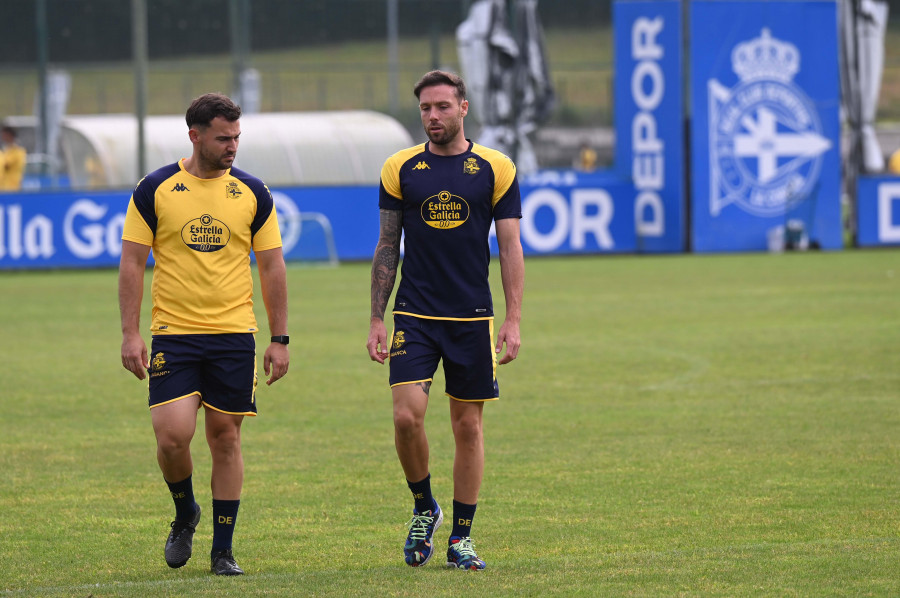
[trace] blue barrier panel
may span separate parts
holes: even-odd
[[[634,188],[630,182],[611,172],[579,173],[572,171],[541,171],[520,181],[523,212],[520,231],[525,254],[635,252],[634,214],[631,208]],[[334,232],[334,240],[339,260],[370,260],[378,239],[378,191],[376,187],[308,188],[272,189],[282,222],[282,234],[288,259],[306,257],[316,248],[303,244],[309,233],[321,234],[314,223],[304,223],[300,234],[291,225],[299,214],[316,214],[327,220]],[[492,252],[497,252],[496,239],[491,235]],[[323,247],[320,239],[318,252]]]
[[[109,191],[105,192],[77,192],[4,194],[0,196],[0,269],[56,267],[96,267],[117,264],[121,249],[121,235],[130,192]]]
[[[859,178],[857,200],[857,245],[864,247],[900,245],[900,176],[867,176]]]
[[[811,242],[825,248],[842,248],[840,196],[841,188],[837,14],[835,1],[739,1],[693,0],[690,5],[692,139],[692,246],[695,251],[743,251],[767,249],[769,233],[793,221],[801,223]]]
[[[378,187],[361,186],[357,187],[327,187],[273,188],[272,192],[279,214],[286,259],[303,259],[311,257],[309,252],[322,251],[323,243],[314,248],[309,236],[321,234],[321,230],[313,223],[303,222],[302,232],[291,225],[299,214],[317,214],[329,223],[333,231],[338,258],[342,260],[371,260],[378,239],[379,229]]]
[[[123,191],[0,194],[0,270],[27,268],[107,267],[117,266],[121,249],[121,234],[131,190]],[[523,248],[527,254],[625,252],[635,252],[634,214],[631,208],[634,188],[630,182],[608,171],[586,174],[571,171],[544,171],[522,181],[523,217],[521,224]],[[286,258],[291,259],[327,259],[330,241],[340,260],[370,260],[378,238],[378,188],[372,187],[273,188],[272,192],[278,209]],[[492,248],[496,253],[496,241],[492,239]]]
[[[523,249],[526,255],[537,254],[606,253],[634,252],[636,248],[635,224],[633,207],[634,187],[630,181],[611,171],[599,171],[587,174],[573,171],[542,171],[523,180],[520,185],[522,200],[523,217],[520,224]],[[496,242],[492,237],[492,250],[496,252]]]
[[[638,251],[655,252],[679,252],[685,250],[685,184],[682,35],[682,5],[680,0],[620,0],[613,3],[615,74],[614,96],[616,141],[615,154],[615,170],[624,178],[632,180],[635,186],[632,202],[636,225]]]

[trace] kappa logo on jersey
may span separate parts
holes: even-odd
[[[464,161],[463,166],[463,172],[466,174],[473,175],[477,173],[480,169],[477,162],[476,158],[470,157]]]
[[[395,331],[392,343],[392,347],[395,349],[399,349],[405,342],[405,332],[401,330]]]
[[[242,195],[242,192],[238,183],[234,181],[232,181],[226,184],[226,193],[227,197],[234,199]]]
[[[430,169],[430,167],[426,162],[422,161],[420,161],[411,169],[414,170],[421,170]]]
[[[177,192],[189,191],[189,188],[183,183],[178,182],[173,188],[172,191],[179,191]]]
[[[732,68],[741,81],[731,90],[715,80],[708,80],[710,147],[710,214],[716,217],[724,207],[734,203],[751,214],[767,217],[782,214],[807,197],[818,183],[824,153],[831,148],[832,142],[824,136],[816,109],[805,92],[791,81],[800,68],[801,57],[796,45],[771,37],[770,30],[763,28],[760,37],[736,45],[732,52]]]
[[[421,215],[426,224],[434,228],[443,229],[451,229],[462,225],[469,218],[469,206],[463,198],[452,194],[448,191],[441,191],[440,193],[425,200],[421,207]]]
[[[215,219],[207,213],[199,218],[192,220],[183,226],[181,233],[182,239],[187,246],[196,251],[205,253],[218,251],[224,248],[230,239],[230,229],[222,221]]]

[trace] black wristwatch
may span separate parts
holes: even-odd
[[[284,345],[288,345],[289,343],[289,336],[287,335],[280,335],[278,336],[272,336],[271,338],[271,342],[275,343],[279,343]]]

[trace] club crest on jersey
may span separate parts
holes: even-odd
[[[442,191],[438,194],[430,197],[424,201],[421,207],[421,215],[426,224],[434,228],[443,229],[451,229],[462,225],[469,218],[469,206],[463,198],[452,194],[448,191]]]
[[[213,252],[223,249],[230,239],[230,229],[222,221],[215,219],[207,213],[200,217],[190,221],[182,229],[181,234],[183,242],[192,249],[199,252]]]
[[[464,161],[463,166],[463,172],[466,174],[473,175],[477,173],[480,169],[477,162],[476,158],[470,157]]]
[[[796,45],[774,38],[767,28],[763,28],[760,37],[737,44],[731,54],[732,68],[741,81],[731,90],[713,78],[708,81],[710,147],[710,214],[716,217],[724,207],[733,204],[754,215],[767,217],[782,214],[807,197],[818,183],[824,153],[832,147],[831,141],[822,135],[822,127],[814,105],[804,91],[791,81],[800,69],[801,56]]]
[[[405,332],[401,330],[397,330],[399,331],[395,331],[394,336],[392,342],[392,347],[395,349],[399,349],[405,342]]]
[[[239,184],[235,181],[231,181],[226,184],[226,196],[233,199],[237,198],[242,195]]]

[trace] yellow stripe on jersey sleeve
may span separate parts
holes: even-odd
[[[411,158],[423,152],[425,144],[423,143],[416,146],[402,150],[394,154],[387,159],[384,164],[381,173],[381,182],[387,192],[392,196],[398,199],[403,200],[400,185],[400,178],[399,173],[401,166]]]
[[[495,180],[494,191],[492,199],[492,205],[496,205],[499,200],[506,194],[516,177],[516,168],[511,159],[501,152],[473,143],[472,152],[489,162],[494,172]]]

